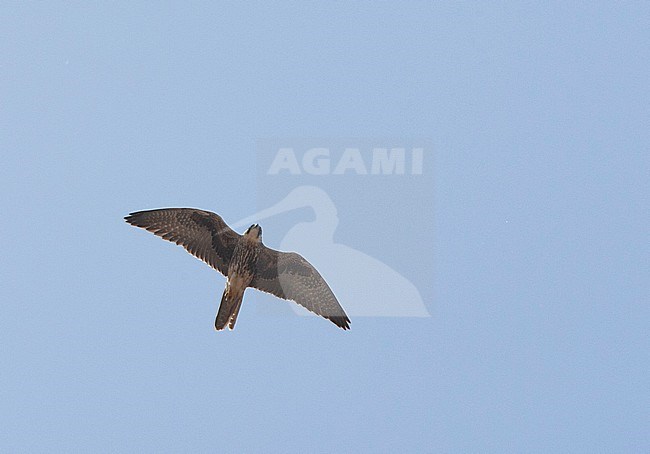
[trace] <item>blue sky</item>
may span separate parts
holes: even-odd
[[[143,3],[49,3],[4,3],[0,8],[0,182],[3,248],[0,317],[0,449],[9,452],[69,451],[118,452],[333,452],[649,452],[650,446],[649,174],[650,62],[647,26],[650,8],[643,3],[439,3],[423,2]],[[217,211],[232,223],[259,210],[264,187],[257,173],[259,139],[322,139],[325,144],[348,138],[388,138],[409,142],[422,137],[430,144],[423,179],[385,180],[408,189],[390,193],[405,235],[385,232],[376,205],[362,205],[356,177],[342,179],[339,196],[350,196],[339,216],[343,229],[334,239],[378,256],[388,250],[392,265],[413,277],[431,317],[353,317],[351,331],[343,332],[321,319],[265,310],[285,304],[249,290],[235,332],[217,333],[211,328],[225,279],[180,249],[122,222],[128,211],[168,206],[194,206]],[[278,247],[284,233],[272,224],[264,231],[267,244]]]

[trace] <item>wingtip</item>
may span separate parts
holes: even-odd
[[[142,220],[142,214],[145,212],[141,211],[134,211],[125,216],[124,217],[125,222],[126,222],[137,227],[142,227],[144,226],[138,224],[138,222]]]
[[[149,213],[157,212],[159,211],[170,210],[166,208],[162,209],[140,210],[131,212],[126,216],[124,216],[124,219],[128,222],[133,219],[144,216]]]
[[[330,319],[335,325],[344,330],[349,330],[351,321],[348,317],[334,317]]]

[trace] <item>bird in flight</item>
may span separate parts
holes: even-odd
[[[123,218],[130,224],[147,230],[164,239],[182,246],[190,253],[226,276],[227,280],[215,322],[215,330],[234,329],[246,288],[251,287],[274,295],[280,298],[294,301],[312,312],[329,320],[344,330],[349,329],[350,320],[326,282],[315,268],[299,254],[292,252],[282,252],[266,247],[262,242],[262,229],[258,224],[251,225],[242,236],[231,229],[218,214],[207,211],[190,208],[166,208],[134,212]]]

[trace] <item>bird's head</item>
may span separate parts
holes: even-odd
[[[261,241],[262,237],[262,228],[257,224],[253,224],[255,225],[252,225],[245,231],[244,236]]]

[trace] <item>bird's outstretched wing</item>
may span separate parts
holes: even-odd
[[[331,321],[342,329],[349,329],[350,320],[339,303],[329,286],[316,269],[305,259],[301,255],[291,252],[281,252],[263,246],[258,258],[257,269],[254,279],[249,285],[259,290],[273,294],[281,298],[294,301],[310,311]]]
[[[182,246],[190,253],[208,264],[226,276],[229,264],[236,244],[240,235],[230,229],[220,216],[214,213],[192,208],[167,208],[162,209],[132,212],[124,219],[132,225],[143,228],[167,240]]]

